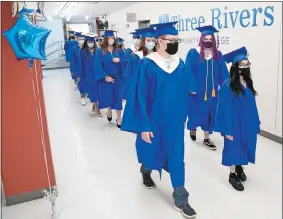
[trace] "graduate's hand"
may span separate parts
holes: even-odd
[[[233,136],[227,135],[226,134],[226,138],[231,141],[233,141]]]
[[[78,77],[77,80],[78,83],[80,81],[80,77]]]
[[[153,138],[154,137],[152,132],[142,132],[141,135],[142,135],[142,139],[146,142],[150,144],[152,143],[150,138]]]
[[[114,83],[114,79],[112,77],[106,76],[105,79],[106,82],[110,83]]]
[[[114,58],[111,60],[115,63],[119,63],[120,61],[120,59],[118,58]]]

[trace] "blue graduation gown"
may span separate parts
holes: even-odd
[[[116,110],[122,110],[122,88],[124,77],[123,73],[123,69],[121,61],[124,57],[124,53],[121,49],[117,49],[117,51],[110,53],[108,50],[104,55],[103,48],[99,48],[96,53],[95,57],[94,70],[95,79],[99,84],[99,97],[98,104],[100,109],[109,108]],[[114,77],[116,83],[109,83],[104,80],[106,76]],[[115,63],[111,60],[114,58],[120,58],[120,63]]]
[[[187,112],[186,108],[187,104],[187,83],[184,70],[184,63],[181,59],[177,68],[170,74],[161,69],[154,61],[145,57],[140,60],[129,92],[120,130],[137,133],[136,146],[138,162],[144,164],[146,168],[153,170],[158,170],[161,177],[162,168],[169,172],[171,177],[171,182],[174,187],[183,186],[185,178],[184,161],[184,123],[186,119]],[[141,132],[153,132],[154,138],[151,139],[152,144],[149,144],[142,140],[141,136]]]
[[[93,53],[84,49],[82,49],[81,51],[80,49],[77,67],[77,77],[80,77],[80,80],[85,84],[86,92],[91,102],[93,103],[98,101],[99,94],[99,90],[98,83],[94,78],[94,70],[95,52]]]
[[[66,58],[66,62],[71,62],[72,47],[76,45],[77,43],[77,41],[73,40],[74,41],[68,40],[67,40],[64,45],[65,54]]]
[[[257,139],[257,135],[260,131],[260,122],[255,97],[251,90],[242,86],[246,93],[244,96],[241,92],[238,97],[230,88],[230,80],[224,83],[224,84],[220,90],[219,97],[219,103],[216,118],[215,124],[214,131],[219,132],[224,136],[224,147],[222,157],[222,164],[226,166],[239,165],[247,165],[249,161],[251,163],[255,163],[255,156]],[[228,140],[225,135],[233,136],[233,141]]]
[[[66,62],[70,62],[70,59],[68,51],[70,49],[70,45],[71,41],[70,40],[66,40],[68,41],[65,41],[64,45],[64,49],[65,53]]]
[[[137,68],[138,63],[140,59],[140,57],[138,55],[134,54],[129,57],[129,59],[128,64],[124,76],[125,74],[123,87],[122,94],[122,98],[126,100],[128,95],[129,89],[133,79],[134,73]]]
[[[191,49],[188,53],[186,59],[185,65],[186,71],[189,75],[193,75],[196,85],[197,91],[197,95],[189,95],[188,100],[188,119],[187,128],[191,130],[195,129],[200,126],[203,131],[209,131],[209,133],[212,133],[215,119],[215,115],[218,101],[218,93],[219,87],[225,80],[229,78],[229,73],[226,65],[222,55],[219,50],[218,53],[219,60],[214,60],[213,58],[208,60],[202,60],[199,52],[195,49]],[[206,81],[207,76],[207,101],[205,101]],[[214,82],[215,93],[215,97],[212,97],[213,83]]]
[[[72,47],[71,62],[70,68],[72,73],[74,73],[73,78],[75,80],[76,80],[78,76],[77,77],[78,63],[79,57],[79,53],[81,49],[78,45],[76,45]],[[85,82],[84,80],[80,80],[82,81],[78,82],[78,87],[80,94],[84,94],[86,93]]]
[[[131,55],[133,52],[134,51],[130,48],[127,48],[124,52],[123,67],[124,71],[126,71],[128,64],[129,59]]]

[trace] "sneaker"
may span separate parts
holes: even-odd
[[[246,181],[247,179],[246,175],[243,170],[245,169],[241,166],[237,165],[236,164],[236,169],[235,170],[237,175],[242,182]]]
[[[148,174],[142,174],[143,178],[143,184],[146,188],[151,189],[155,188],[155,184],[151,177],[150,173],[146,173]]]
[[[203,143],[205,146],[211,150],[214,150],[214,152],[217,148],[216,147],[210,139],[204,139]]]
[[[81,98],[81,105],[84,106],[86,105],[86,101],[85,98]]]
[[[191,130],[190,132],[190,136],[193,141],[196,141],[196,128],[195,130]]]
[[[240,178],[234,173],[230,173],[229,178],[229,182],[235,190],[240,191],[244,191],[244,187],[241,182]]]
[[[184,217],[188,218],[192,218],[196,217],[196,213],[194,209],[188,204],[184,205],[177,205],[175,202],[175,206],[174,206],[177,211],[181,212]]]

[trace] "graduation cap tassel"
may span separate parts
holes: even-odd
[[[204,101],[207,101],[207,92],[205,92]]]
[[[212,97],[215,97],[216,96],[215,89],[213,87],[212,93]]]

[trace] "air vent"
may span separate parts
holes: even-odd
[[[126,14],[127,18],[126,17],[127,22],[136,22],[136,14],[134,13],[128,13]]]

